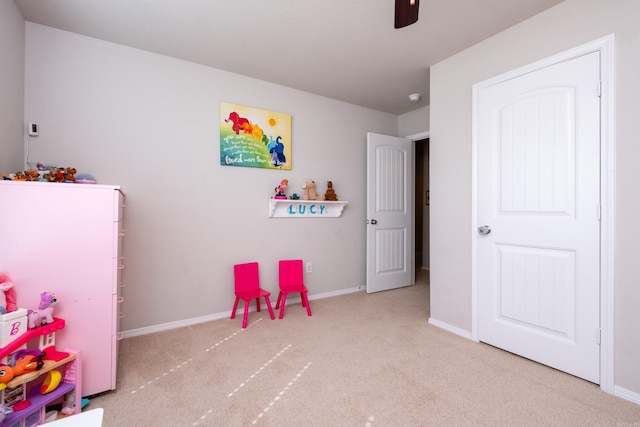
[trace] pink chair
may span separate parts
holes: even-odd
[[[237,307],[240,299],[244,300],[244,311],[242,328],[246,328],[250,301],[255,298],[256,300],[257,312],[261,312],[260,305],[260,298],[264,296],[272,321],[275,317],[269,297],[272,293],[260,288],[258,262],[250,262],[252,263],[238,264],[234,265],[235,301],[231,315],[231,319],[235,318]]]
[[[303,264],[303,260],[279,260],[279,286],[280,290],[275,309],[280,308],[279,320],[283,318],[285,309],[287,294],[299,292],[301,297],[302,306],[306,307],[308,316],[312,316],[308,298],[308,290],[304,284]]]

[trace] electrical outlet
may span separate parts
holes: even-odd
[[[28,132],[30,136],[38,136],[39,134],[39,127],[37,123],[31,122],[28,125]]]
[[[306,271],[307,273],[311,273],[312,271],[312,263],[310,262],[306,262]]]

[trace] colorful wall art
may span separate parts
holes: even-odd
[[[220,138],[220,164],[228,166],[239,166],[291,170],[291,115],[264,110],[228,103],[221,103]]]

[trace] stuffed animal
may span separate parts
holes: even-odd
[[[337,195],[334,190],[333,187],[332,181],[327,181],[327,189],[325,195],[324,200],[329,201],[338,201]]]
[[[3,273],[0,273],[0,314],[4,314],[12,312],[17,310],[17,303],[15,290],[13,281],[11,280],[9,276]]]
[[[28,328],[32,329],[45,324],[53,323],[53,316],[54,306],[57,302],[55,294],[47,292],[42,292],[40,304],[37,311],[33,310],[28,310],[27,317],[28,315]]]
[[[304,200],[324,200],[324,196],[318,194],[315,189],[316,185],[314,180],[309,179],[302,181],[301,188],[305,190],[305,192],[302,198]]]
[[[7,383],[8,383],[15,377],[30,372],[42,369],[44,362],[43,360],[46,355],[45,351],[35,350],[21,350],[15,353],[15,359],[13,366],[5,365],[0,365],[0,390],[5,388]]]
[[[76,182],[76,178],[75,176],[77,172],[77,170],[76,169],[71,167],[67,167],[64,174],[64,180],[67,182]]]

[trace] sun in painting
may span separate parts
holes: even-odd
[[[276,118],[273,116],[272,116],[268,118],[268,125],[271,127],[276,127],[278,123]]]

